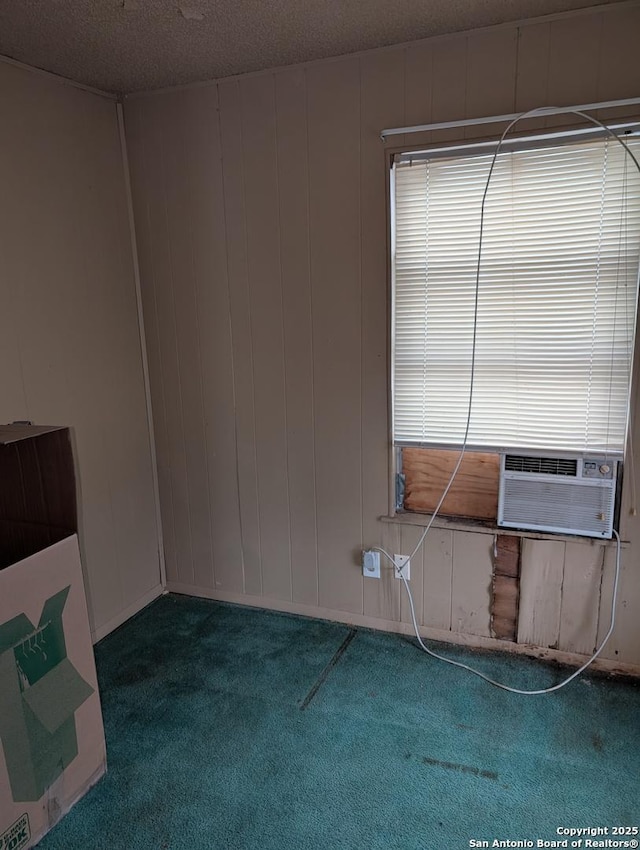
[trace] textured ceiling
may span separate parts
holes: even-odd
[[[508,21],[602,4],[604,0],[0,0],[0,54],[107,91],[122,93],[171,86],[348,53]]]

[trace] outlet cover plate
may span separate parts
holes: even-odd
[[[399,580],[401,579],[401,573],[407,581],[410,580],[410,556],[398,554],[394,554],[394,562],[395,566],[394,573],[395,578]]]
[[[381,579],[380,566],[380,552],[369,550],[364,550],[362,553],[362,565],[363,577]]]

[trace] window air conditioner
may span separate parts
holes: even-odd
[[[618,463],[604,457],[590,456],[549,457],[508,454],[501,454],[501,463],[498,512],[498,526],[603,538],[612,538]]]

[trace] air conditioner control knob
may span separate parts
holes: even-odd
[[[600,473],[604,475],[608,474],[610,471],[610,466],[606,464],[602,464],[599,468]]]

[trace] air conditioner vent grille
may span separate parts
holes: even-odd
[[[552,482],[540,480],[507,479],[503,482],[504,490],[504,508],[502,522],[508,525],[558,531],[569,533],[589,533],[597,535],[609,536],[613,506],[614,492],[611,488],[587,486],[569,482]]]
[[[510,471],[537,474],[542,474],[577,477],[577,460],[574,458],[523,456],[525,455],[505,455],[505,471]]]

